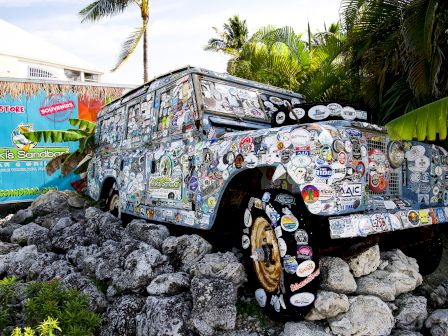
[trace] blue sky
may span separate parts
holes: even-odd
[[[246,20],[251,34],[261,27],[268,24],[279,26],[291,25],[297,32],[305,33],[308,19],[313,31],[322,30],[325,22],[327,25],[339,19],[340,0],[211,0],[152,0],[149,30],[149,72],[151,77],[189,64],[203,67],[218,71],[225,71],[227,56],[202,50],[208,39],[213,36],[212,26],[220,28],[229,17],[236,14]],[[92,24],[81,24],[77,12],[91,1],[83,0],[0,0],[0,18],[31,32],[76,55],[105,71],[103,82],[115,83],[138,84],[142,83],[142,45],[126,64],[114,74],[109,72],[118,57],[122,43],[127,37],[140,23],[139,10],[132,4],[122,15]]]

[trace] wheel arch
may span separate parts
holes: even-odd
[[[112,188],[115,183],[116,185],[116,177],[112,176],[106,176],[103,180],[101,184],[99,200],[106,200],[109,195],[110,191]]]

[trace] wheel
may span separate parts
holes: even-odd
[[[318,278],[320,273],[317,256],[312,246],[312,233],[303,215],[305,210],[301,199],[297,199],[289,192],[282,190],[265,190],[249,199],[244,215],[242,226],[242,246],[247,266],[249,277],[255,284],[255,298],[267,315],[276,320],[301,320],[309,311],[313,305],[318,287]]]
[[[118,218],[122,217],[121,211],[119,205],[119,193],[116,188],[114,183],[112,187],[106,200],[106,206],[105,210],[109,211],[111,213]]]

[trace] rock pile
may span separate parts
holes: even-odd
[[[374,247],[347,261],[336,257],[323,257],[321,261],[321,289],[306,321],[281,324],[264,319],[261,315],[241,308],[250,307],[255,301],[251,295],[242,296],[247,278],[243,265],[233,252],[213,253],[211,244],[196,234],[172,237],[167,227],[135,219],[125,227],[118,219],[93,207],[75,193],[50,191],[33,202],[30,207],[0,220],[0,274],[14,276],[25,281],[59,279],[68,287],[79,289],[89,297],[91,309],[103,314],[101,335],[191,335],[252,336],[268,334],[299,335],[416,335],[428,331],[435,336],[448,334],[448,295],[448,282],[436,288],[421,290],[422,279],[415,261],[398,250],[380,253],[378,246]]]

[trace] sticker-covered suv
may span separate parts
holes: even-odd
[[[448,215],[448,165],[447,151],[437,146],[407,141],[390,141],[384,128],[367,123],[367,113],[335,102],[314,104],[306,103],[302,96],[293,92],[199,68],[187,67],[158,78],[132,91],[104,107],[98,117],[96,139],[97,148],[88,170],[88,191],[91,198],[105,200],[109,209],[120,215],[128,214],[154,221],[220,232],[223,240],[236,234],[256,282],[255,296],[259,304],[273,317],[298,318],[307,313],[315,299],[319,273],[318,254],[334,253],[342,255],[377,242],[379,237],[396,245],[408,245],[438,261],[440,250],[427,229],[447,221]],[[426,250],[415,246],[428,241]]]

